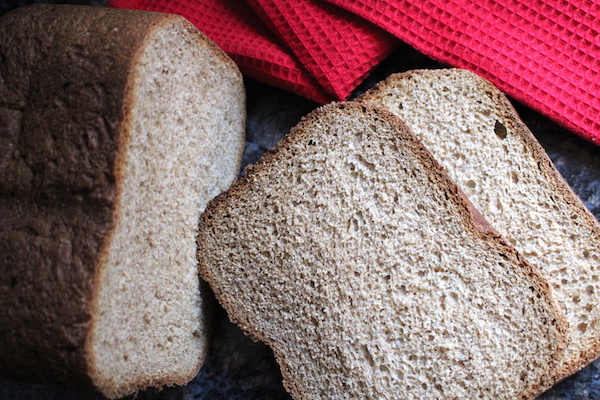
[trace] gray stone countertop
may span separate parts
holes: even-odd
[[[224,311],[218,307],[216,314],[216,323],[212,345],[204,366],[196,378],[188,386],[140,393],[137,398],[148,400],[200,400],[217,399],[248,400],[291,399],[281,385],[281,378],[278,367],[269,348],[246,337],[237,327],[230,323]],[[600,218],[600,147],[587,142],[528,108],[515,102],[515,106],[523,119],[544,147],[562,174],[596,217]],[[316,108],[317,104],[287,92],[252,81],[246,81],[248,113],[247,122],[247,137],[243,166],[256,161],[266,150],[274,145],[307,113]],[[571,400],[600,399],[600,359],[577,374],[567,379],[538,398],[541,400]],[[102,400],[99,396],[73,392],[61,389],[0,380],[0,400],[75,400]],[[374,71],[354,94],[358,94],[392,73],[418,68],[437,68],[442,66],[404,45],[394,53]],[[26,1],[10,2],[0,2],[0,15],[13,7],[31,3]],[[76,3],[91,3],[98,6],[104,2],[76,1]]]

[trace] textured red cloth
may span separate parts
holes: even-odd
[[[600,145],[600,2],[584,0],[540,0],[536,1],[516,0],[418,0],[328,0],[377,24],[426,55],[452,66],[469,69],[488,79],[509,95],[537,110],[589,140]]]
[[[277,34],[295,54],[299,60],[316,79],[321,86],[339,100],[345,100],[373,69],[397,47],[399,41],[389,33],[358,16],[322,0],[247,0],[271,30]]]
[[[600,4],[594,0],[502,0],[349,0],[264,0],[111,0],[109,5],[122,8],[132,8],[181,14],[195,24],[231,56],[246,76],[296,93],[322,103],[335,99],[345,99],[365,76],[394,46],[396,41],[382,32],[381,28],[427,55],[451,66],[469,69],[488,79],[509,95],[548,116],[586,139],[600,144]]]
[[[285,89],[324,104],[335,97],[323,89],[279,38],[270,31],[254,11],[244,1],[238,0],[110,0],[108,6],[118,8],[126,8],[177,14],[185,17],[202,31],[231,56],[245,76],[267,84]]]

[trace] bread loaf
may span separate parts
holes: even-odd
[[[540,269],[555,289],[570,325],[569,330],[570,343],[563,359],[556,372],[557,380],[572,374],[600,356],[600,227],[597,220],[566,183],[532,133],[520,119],[513,107],[504,95],[487,81],[468,71],[458,69],[420,70],[393,75],[357,100],[383,107],[404,119],[410,127],[448,172],[492,226],[510,241],[528,261]]]
[[[245,95],[241,74],[231,60],[213,43],[185,19],[172,15],[95,7],[38,5],[15,10],[0,19],[0,375],[5,378],[57,384],[79,389],[94,389],[113,399],[145,388],[188,383],[197,373],[206,353],[209,330],[206,300],[197,274],[196,235],[199,216],[207,201],[229,186],[237,175],[244,143]]]
[[[311,113],[228,190],[210,202],[201,219],[198,241],[198,256],[201,275],[208,281],[231,319],[252,337],[271,346],[280,365],[286,387],[295,399],[396,399],[512,399],[533,398],[545,385],[545,377],[561,356],[565,341],[565,322],[547,282],[513,248],[476,218],[461,192],[404,124],[391,113],[355,103],[332,103]]]

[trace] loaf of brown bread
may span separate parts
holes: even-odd
[[[201,272],[232,319],[251,336],[270,345],[281,367],[286,387],[295,399],[532,399],[546,384],[545,380],[563,354],[566,324],[548,284],[504,239],[488,229],[444,171],[402,121],[389,112],[353,103],[333,103],[312,112],[227,191],[211,201],[201,219],[198,241],[198,258]]]
[[[582,368],[600,356],[600,224],[564,180],[532,133],[520,119],[516,111],[501,91],[482,78],[471,72],[459,69],[437,70],[419,70],[393,75],[362,96],[358,101],[385,108],[402,118],[449,173],[483,215],[530,263],[539,268],[555,290],[569,322],[570,343],[563,359],[556,372],[557,381]]]
[[[196,235],[199,216],[207,201],[229,186],[237,175],[244,143],[245,93],[239,70],[223,52],[185,19],[171,15],[95,7],[38,5],[15,10],[0,19],[0,375],[5,378],[64,385],[80,389],[93,388],[108,397],[120,397],[146,388],[188,383],[196,374],[206,353],[209,328],[197,273]]]

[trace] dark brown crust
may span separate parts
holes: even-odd
[[[600,225],[595,217],[579,198],[555,167],[547,153],[530,130],[520,118],[513,105],[501,91],[485,79],[467,71],[452,68],[436,70],[416,70],[392,75],[378,84],[370,91],[357,98],[359,102],[370,97],[381,97],[388,86],[395,86],[395,82],[411,78],[412,76],[425,75],[429,76],[433,74],[444,80],[446,76],[451,77],[461,73],[468,74],[468,79],[480,90],[487,93],[502,113],[503,121],[509,123],[511,132],[522,139],[524,147],[524,152],[529,153],[537,160],[539,169],[544,176],[546,182],[550,182],[553,192],[564,200],[564,203],[572,213],[578,215],[586,228],[591,232],[590,240],[600,240]],[[548,387],[582,369],[600,356],[600,337],[577,361],[553,373]]]
[[[118,214],[115,207],[120,195],[117,188],[122,172],[119,167],[128,138],[127,127],[123,125],[129,103],[128,84],[132,69],[148,34],[155,27],[181,18],[162,14],[94,7],[35,5],[13,11],[0,19],[0,208],[0,375],[6,378],[62,385],[80,389],[90,389],[92,385],[86,352],[86,338],[93,312],[90,308],[104,247]]]
[[[244,176],[229,189],[210,202],[199,223],[198,254],[200,275],[211,285],[217,299],[226,310],[230,319],[255,341],[264,342],[272,348],[281,367],[285,387],[295,399],[302,399],[306,396],[293,380],[292,367],[287,365],[285,354],[281,353],[272,339],[263,335],[260,331],[238,307],[235,298],[228,298],[226,282],[220,282],[202,256],[204,239],[203,233],[210,235],[211,226],[219,223],[219,216],[229,207],[234,207],[243,200],[246,192],[253,190],[254,182],[262,174],[277,166],[278,161],[292,157],[291,145],[306,140],[311,133],[311,125],[332,111],[341,110],[354,115],[367,114],[376,115],[380,121],[393,126],[404,146],[409,146],[414,153],[430,171],[433,179],[440,181],[440,187],[444,187],[449,200],[462,206],[457,209],[465,223],[465,228],[489,242],[512,263],[521,267],[524,274],[530,277],[541,299],[547,303],[549,309],[553,310],[556,318],[548,323],[556,326],[561,336],[557,338],[558,348],[564,348],[566,344],[565,333],[567,329],[567,323],[554,298],[552,288],[536,269],[529,264],[500,236],[489,229],[487,222],[473,214],[473,208],[465,199],[464,195],[447,175],[445,171],[399,118],[387,111],[370,106],[350,102],[348,103],[332,103],[319,108],[303,118],[297,126],[273,148],[266,153],[258,163],[247,168]],[[522,395],[518,398],[529,399],[547,389],[547,383],[541,382]],[[561,355],[559,350],[553,362],[557,363]],[[550,364],[548,369],[556,365]]]

